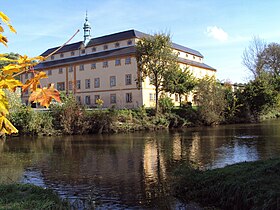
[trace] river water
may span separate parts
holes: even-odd
[[[238,162],[272,158],[280,156],[280,120],[274,120],[256,124],[229,125],[213,127],[191,128],[178,131],[162,131],[149,133],[147,132],[109,135],[96,135],[30,138],[32,137],[19,137],[0,141],[0,183],[17,182],[32,183],[44,187],[54,189],[62,197],[68,199],[81,209],[187,209],[187,207],[172,196],[170,190],[170,179],[177,164],[183,161],[189,162],[203,169],[220,167]]]

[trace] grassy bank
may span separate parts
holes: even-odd
[[[60,198],[52,191],[48,189],[44,189],[33,185],[23,184],[10,184],[8,185],[0,185],[0,210],[11,210],[34,209],[61,209],[67,209],[68,204],[60,200]]]
[[[174,190],[176,197],[186,202],[194,201],[201,204],[202,206],[219,208],[224,209],[280,209],[280,159],[272,159],[263,161],[249,162],[240,163],[229,166],[223,168],[203,171],[187,166],[181,166],[176,173],[176,184],[174,184]]]

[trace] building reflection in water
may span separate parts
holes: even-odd
[[[231,163],[272,157],[280,154],[280,143],[279,138],[280,132],[275,128],[274,132],[267,126],[264,133],[258,126],[252,130],[252,126],[239,126],[222,126],[215,128],[190,129],[178,132],[139,133],[129,134],[85,136],[53,137],[32,139],[28,138],[14,139],[10,141],[0,142],[0,149],[1,177],[11,177],[15,180],[19,180],[22,175],[26,176],[30,182],[44,185],[55,190],[65,197],[85,199],[90,197],[95,203],[96,209],[127,209],[131,208],[146,209],[172,209],[175,202],[170,195],[169,187],[170,187],[169,179],[174,166],[179,162],[192,162],[202,168],[220,167]]]

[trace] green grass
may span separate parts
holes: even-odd
[[[224,167],[224,168],[202,171],[185,165],[180,167],[175,173],[176,179],[174,186],[174,190],[175,196],[184,201],[187,202],[193,201],[199,203],[203,206],[225,209],[280,209],[280,159],[272,159],[270,160],[251,162],[246,162]]]
[[[44,189],[33,185],[25,184],[9,184],[7,185],[0,185],[0,210],[19,210],[30,209],[35,210],[44,209],[67,209],[68,203],[61,201],[59,197],[50,189]]]

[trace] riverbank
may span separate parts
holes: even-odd
[[[217,169],[202,171],[185,165],[180,167],[175,174],[176,178],[174,186],[174,192],[176,197],[185,202],[196,202],[206,207],[212,207],[224,209],[280,209],[280,158],[267,160],[251,162],[245,162],[232,165]]]
[[[52,190],[48,189],[43,189],[43,188],[28,184],[11,184],[5,185],[1,184],[0,187],[0,210],[12,210],[33,209],[37,210],[42,209],[68,209],[69,205],[68,203],[61,200],[58,195],[53,192]]]

